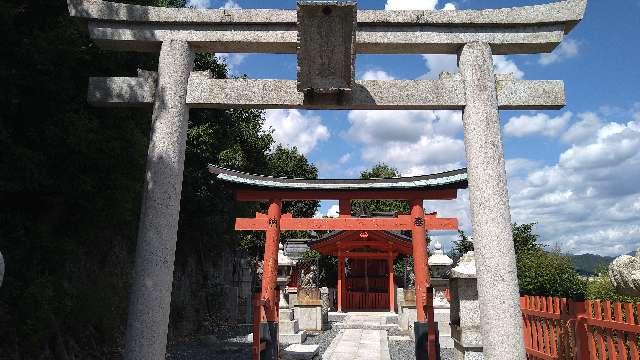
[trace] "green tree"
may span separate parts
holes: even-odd
[[[391,212],[395,213],[406,214],[410,212],[409,201],[385,200],[353,200],[351,206],[353,212],[358,215],[370,215],[377,212]],[[360,178],[365,180],[370,179],[379,179],[400,177],[400,174],[398,170],[385,164],[380,163],[376,165],[371,169],[362,172]]]
[[[584,297],[586,284],[579,275],[569,257],[556,252],[547,252],[539,242],[539,237],[534,231],[535,223],[521,225],[513,223],[513,236],[516,253],[519,286],[521,294],[532,295],[556,296],[580,298]]]
[[[458,230],[458,239],[453,241],[453,248],[450,254],[451,259],[455,262],[453,266],[457,266],[458,263],[461,257],[466,253],[474,250],[473,243],[469,240],[467,234],[462,230]]]
[[[586,286],[586,295],[588,299],[597,300],[605,300],[636,303],[640,303],[640,297],[634,297],[622,295],[619,294],[613,285],[608,275],[608,266],[604,265],[597,270],[597,277],[588,279]]]

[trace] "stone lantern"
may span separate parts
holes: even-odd
[[[288,309],[289,305],[287,297],[287,286],[290,280],[291,275],[295,262],[284,253],[284,248],[282,244],[279,244],[278,257],[278,268],[277,283],[279,286],[280,292],[280,296],[279,309]]]
[[[450,318],[450,304],[448,299],[449,285],[449,277],[453,260],[446,255],[442,249],[442,244],[435,241],[433,253],[429,256],[428,263],[430,268],[431,278],[431,282],[433,289],[433,295],[434,319],[438,325],[441,348],[453,348],[453,342],[451,337]]]
[[[280,243],[278,254],[278,271],[277,282],[280,290],[279,313],[279,333],[278,335],[280,343],[287,344],[299,344],[305,341],[306,336],[305,332],[299,330],[298,320],[294,318],[294,311],[289,307],[287,288],[295,262],[284,253],[284,247]]]

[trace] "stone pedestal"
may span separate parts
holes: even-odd
[[[303,343],[306,338],[306,331],[300,331],[299,326],[298,320],[294,318],[294,311],[291,309],[279,309],[279,339],[280,343],[287,344],[299,344]]]
[[[450,319],[455,359],[466,360],[484,359],[480,325],[480,316],[477,285],[475,260],[473,252],[469,252],[463,256],[458,267],[454,268],[451,273],[450,283],[451,299],[451,315]]]
[[[295,310],[295,317],[299,323],[299,327],[304,330],[315,331],[321,331],[326,329],[328,322],[328,313],[324,313],[323,311],[321,302],[318,299],[317,304],[308,304],[310,303],[296,305]]]
[[[400,328],[410,332],[411,336],[414,336],[413,333],[414,324],[417,320],[417,312],[415,298],[415,290],[409,289],[398,289],[398,307]]]

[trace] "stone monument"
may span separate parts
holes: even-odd
[[[434,292],[433,306],[434,308],[434,319],[438,325],[440,344],[440,348],[453,348],[453,342],[451,337],[450,314],[450,304],[447,298],[446,294],[449,290],[449,277],[453,260],[446,255],[442,249],[442,244],[437,241],[434,245],[434,251],[429,258],[428,263],[431,270],[431,282]]]
[[[481,334],[481,317],[479,305],[475,253],[472,251],[463,255],[458,266],[452,269],[450,279],[451,303],[450,323],[455,355],[454,359],[467,360],[471,360],[484,359],[483,348],[483,340]]]
[[[148,159],[128,317],[125,360],[165,358],[189,108],[251,108],[395,110],[464,110],[463,117],[471,217],[477,255],[479,304],[483,320],[481,324],[485,352],[489,359],[524,359],[525,355],[505,169],[498,110],[559,109],[565,105],[564,84],[560,81],[534,81],[494,75],[493,55],[544,53],[553,51],[582,19],[588,0],[566,0],[547,4],[504,9],[451,11],[357,11],[351,2],[301,2],[297,10],[156,8],[96,0],[67,0],[70,14],[86,21],[91,39],[104,49],[160,53],[157,76],[90,78],[88,90],[88,102],[98,106],[144,106],[153,109]],[[459,74],[435,80],[353,80],[354,53],[385,54],[458,54]],[[194,52],[256,53],[298,53],[298,80],[214,79],[210,72],[193,72]],[[277,249],[270,241],[269,256],[273,261],[265,265],[267,288],[263,288],[264,298],[273,306],[272,289]],[[274,315],[270,309],[266,320],[273,326]],[[271,235],[278,235],[279,214]],[[419,288],[423,291],[425,286],[421,273]],[[308,39],[324,39],[315,44]]]
[[[613,285],[621,294],[629,296],[640,296],[640,250],[639,248],[635,256],[624,255],[615,259],[609,267],[609,276]]]

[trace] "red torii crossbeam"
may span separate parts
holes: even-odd
[[[410,215],[400,215],[394,218],[362,218],[350,217],[328,218],[295,218],[290,214],[282,214],[280,221],[280,231],[303,230],[312,230],[316,231],[321,230],[360,230],[364,231],[371,230],[389,231],[412,230],[415,225],[414,220]],[[457,230],[459,226],[457,218],[438,218],[436,213],[424,215],[424,226],[427,231],[453,231]],[[240,231],[266,231],[269,227],[269,219],[267,214],[257,213],[255,218],[240,218],[236,219],[235,230]]]

